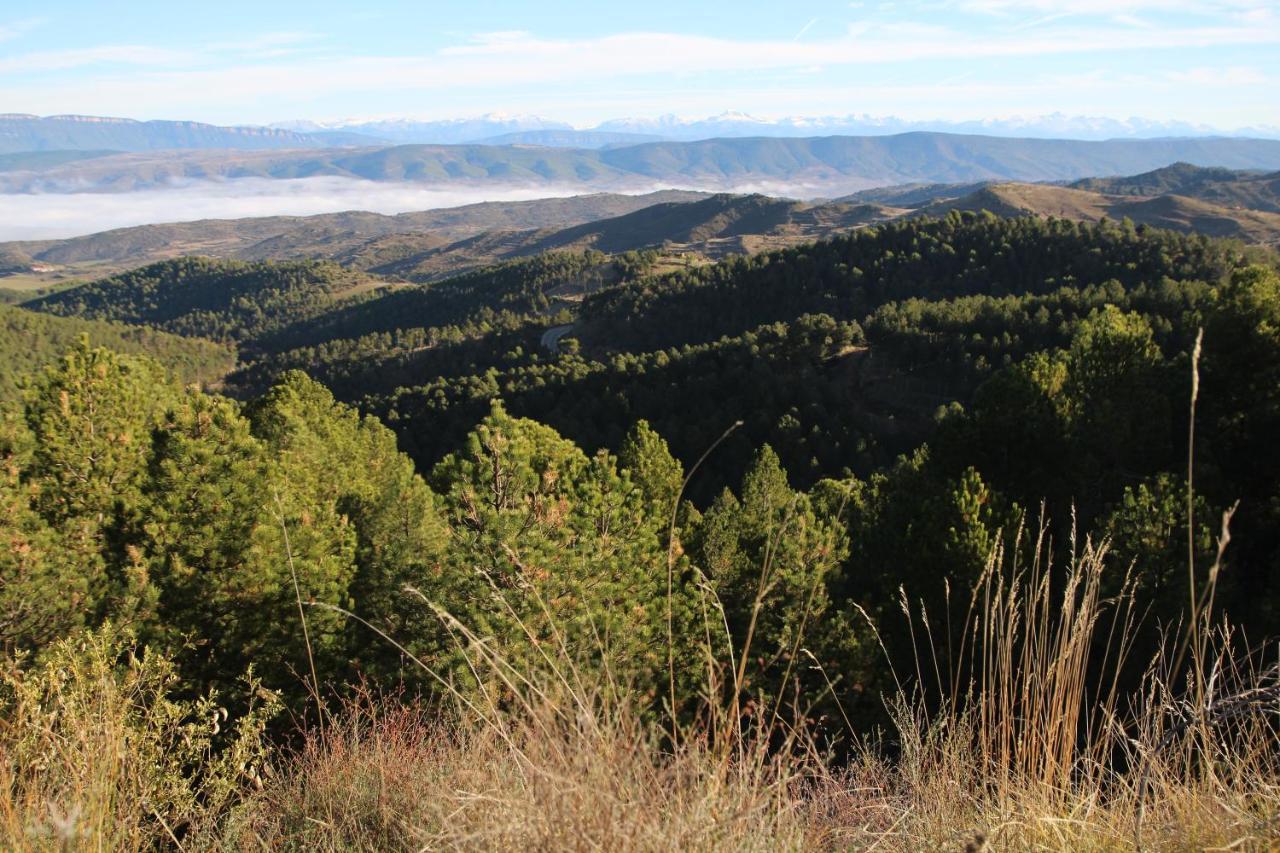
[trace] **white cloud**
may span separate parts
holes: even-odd
[[[27,72],[59,71],[89,66],[108,65],[184,68],[214,62],[227,55],[251,55],[258,59],[295,53],[299,45],[319,39],[319,34],[305,32],[276,32],[257,35],[234,41],[211,43],[193,51],[137,44],[104,45],[82,48],[33,52],[22,55],[0,58],[0,72]],[[0,41],[5,37],[6,30],[0,26]]]
[[[656,32],[631,32],[578,40],[555,40],[513,33],[489,36],[424,57],[321,57],[295,62],[137,73],[122,77],[99,76],[92,87],[99,96],[188,102],[192,92],[200,92],[202,99],[236,100],[282,94],[507,87],[515,80],[524,84],[707,72],[767,71],[788,68],[851,66],[931,60],[995,57],[1033,57],[1060,54],[1220,46],[1280,44],[1280,26],[1151,27],[1138,32],[1111,28],[1063,27],[1044,34],[968,35],[940,27],[882,25],[856,27],[838,36],[798,43],[791,41],[750,41]],[[102,53],[140,64],[162,63],[164,51],[132,53],[124,49],[104,49]],[[73,61],[80,52],[69,51],[65,60],[51,54],[44,62]],[[16,88],[0,96],[22,98],[22,90]]]

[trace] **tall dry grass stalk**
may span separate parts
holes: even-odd
[[[1194,672],[1175,663],[1176,638],[1151,653],[1137,687],[1126,688],[1121,677],[1133,655],[1139,609],[1131,577],[1109,598],[1101,595],[1107,544],[1086,541],[1060,573],[1045,558],[1043,528],[1035,538],[1026,570],[1005,566],[1008,555],[998,548],[974,590],[958,661],[945,660],[940,648],[931,660],[913,662],[918,673],[937,673],[891,699],[899,755],[890,763],[879,752],[864,752],[859,766],[881,775],[899,817],[878,843],[897,849],[942,848],[976,836],[999,849],[1269,849],[1280,842],[1280,670],[1261,653],[1239,651],[1230,628],[1221,624],[1206,631],[1203,647],[1209,651],[1201,692]],[[927,613],[908,610],[910,618],[927,625]],[[871,843],[870,830],[858,840]]]

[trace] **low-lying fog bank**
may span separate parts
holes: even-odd
[[[120,193],[42,193],[0,194],[0,241],[58,239],[79,236],[116,228],[159,223],[285,215],[299,216],[357,210],[391,214],[460,206],[482,202],[504,202],[563,197],[606,191],[637,195],[665,189],[746,193],[757,192],[775,196],[806,197],[820,195],[818,187],[757,181],[729,186],[650,184],[609,188],[566,184],[482,185],[454,184],[425,186],[420,184],[379,182],[332,176],[290,179],[242,178],[229,180],[189,181],[163,188]]]
[[[478,187],[427,187],[411,184],[376,182],[328,176],[283,180],[247,178],[233,180],[191,182],[162,189],[151,189],[125,193],[53,193],[0,195],[0,241],[65,238],[136,225],[215,218],[228,219],[277,215],[305,215],[361,210],[387,214],[451,207],[486,201],[517,201],[538,198],[571,196],[592,190],[568,186]]]

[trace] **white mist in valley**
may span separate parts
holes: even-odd
[[[0,195],[0,241],[57,239],[146,224],[284,215],[300,216],[356,210],[388,214],[459,206],[479,202],[523,201],[538,198],[573,196],[592,190],[565,186],[425,186],[401,183],[383,183],[329,176],[297,179],[246,178],[222,181],[203,181],[124,193],[48,193]]]
[[[507,202],[572,196],[600,192],[643,194],[666,189],[717,192],[752,193],[799,198],[838,195],[852,188],[777,182],[741,182],[713,184],[702,182],[672,182],[601,186],[550,184],[499,185],[494,183],[425,185],[401,182],[380,182],[333,176],[279,179],[252,177],[226,180],[188,181],[164,187],[123,192],[57,192],[0,194],[0,241],[62,239],[137,225],[270,216],[297,216],[354,211],[392,214],[452,207],[484,202]],[[859,190],[871,184],[864,181],[852,187]]]

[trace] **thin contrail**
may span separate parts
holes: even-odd
[[[816,17],[809,20],[793,37],[793,41],[797,40],[820,20]]]

